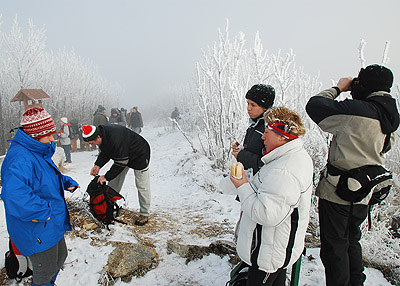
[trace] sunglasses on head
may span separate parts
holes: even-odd
[[[266,128],[285,138],[289,140],[298,138],[298,136],[296,135],[292,135],[286,132],[285,133],[285,128],[286,124],[284,122],[280,122],[276,121],[278,122],[266,123],[265,126]]]

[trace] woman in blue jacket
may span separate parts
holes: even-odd
[[[80,185],[70,177],[62,175],[52,160],[56,147],[52,134],[56,133],[56,128],[50,116],[43,108],[35,107],[26,111],[23,115],[21,125],[12,142],[2,165],[1,172],[2,188],[1,197],[4,203],[6,217],[7,229],[11,239],[22,255],[29,257],[33,267],[33,274],[32,285],[54,285],[55,279],[67,256],[67,250],[64,238],[65,231],[71,230],[69,214],[64,195],[64,190],[74,191]]]

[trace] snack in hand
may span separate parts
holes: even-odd
[[[237,148],[240,144],[240,143],[236,141],[236,143],[235,141],[232,145],[232,148]]]
[[[236,141],[237,142],[235,142],[231,145],[233,149],[236,148],[242,150],[243,148],[243,147],[240,143]]]
[[[242,173],[244,169],[244,168],[243,164],[239,162],[236,162],[231,165],[230,169],[232,176],[238,179],[241,179],[242,177]]]

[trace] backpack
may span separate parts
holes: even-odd
[[[393,183],[392,178],[392,173],[384,168],[383,166],[377,165],[367,165],[352,169],[346,172],[342,171],[339,180],[336,191],[339,197],[346,201],[354,203],[359,202],[367,196],[372,191],[372,196],[369,202],[369,205],[380,204],[388,195]]]
[[[113,224],[115,220],[116,221],[125,224],[127,224],[121,221],[116,219],[117,218],[122,208],[118,205],[116,201],[122,199],[126,200],[123,196],[118,193],[112,188],[105,184],[99,184],[97,181],[100,176],[96,176],[89,184],[86,190],[90,197],[89,206],[91,212],[95,218],[107,226],[107,230],[109,224]]]
[[[11,239],[9,237],[9,250],[5,254],[5,265],[7,276],[12,279],[16,279],[19,283],[24,277],[28,277],[32,275],[32,266],[28,258],[22,255],[15,246]]]
[[[227,286],[246,286],[246,285],[248,278],[248,273],[249,267],[245,262],[241,261],[231,270],[230,275],[230,280],[224,285]]]

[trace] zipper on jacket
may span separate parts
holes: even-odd
[[[265,278],[263,280],[262,284],[266,284],[267,281],[270,275],[270,273],[266,273]]]

